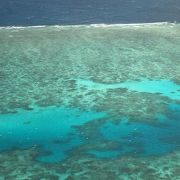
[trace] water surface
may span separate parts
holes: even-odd
[[[32,25],[52,25],[57,24],[66,25],[75,24],[73,25],[82,24],[94,24],[105,23],[109,24],[126,23],[137,23],[160,22],[169,22],[180,21],[180,16],[179,12],[180,6],[180,2],[177,0],[113,0],[109,1],[109,0],[50,0],[32,0],[28,1],[16,0],[1,0],[0,7],[0,26],[15,26],[19,25],[23,26]]]

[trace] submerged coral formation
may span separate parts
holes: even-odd
[[[135,180],[155,180],[159,179],[166,180],[173,179],[171,180],[176,180],[180,178],[180,152],[174,152],[168,155],[160,157],[138,158],[128,156],[114,159],[105,159],[105,160],[94,158],[90,156],[81,155],[77,153],[73,156],[62,163],[56,164],[44,164],[34,161],[34,157],[38,154],[38,150],[34,148],[27,150],[17,150],[6,152],[0,154],[0,178],[5,179],[11,179],[15,180],[24,179],[31,179],[36,180],[40,179],[53,180],[59,179],[64,180],[79,180],[83,179],[96,180],[102,179],[109,180],[109,179],[120,180],[130,179]]]
[[[180,24],[168,24],[92,26],[57,26],[17,28],[0,28],[0,90],[1,94],[0,105],[0,179],[34,179],[60,179],[65,180],[78,179],[121,179],[144,180],[169,179],[176,180],[180,178],[180,162],[179,141],[180,101],[179,97],[180,89],[180,60],[179,56],[180,40]]]
[[[164,79],[168,79],[175,82],[176,84],[180,84],[179,72],[180,68],[179,58],[180,36],[180,28],[179,24],[159,24],[154,25],[114,26],[100,27],[90,26],[29,28],[11,29],[0,29],[0,36],[1,46],[0,50],[1,62],[1,76],[0,86],[2,94],[0,106],[1,113],[16,112],[18,108],[23,108],[31,111],[31,105],[45,106],[54,105],[60,106],[64,105],[77,107],[83,109],[98,109],[108,112],[118,118],[122,114],[127,114],[135,116],[144,116],[140,119],[150,119],[157,113],[165,110],[166,104],[175,100],[171,100],[154,94],[130,92],[125,89],[91,90],[84,87],[78,87],[74,79],[78,78],[89,79],[95,82],[104,83],[117,83],[129,80],[137,80],[142,78],[158,80]],[[152,114],[152,116],[146,118],[145,114]]]
[[[115,158],[121,156],[127,155],[127,154],[140,157],[157,156],[161,156],[178,149],[180,144],[180,135],[179,131],[180,127],[180,123],[179,119],[180,115],[180,105],[175,104],[171,104],[168,109],[170,117],[160,114],[155,117],[156,124],[150,125],[148,123],[144,124],[137,122],[136,119],[129,121],[128,117],[121,117],[118,122],[112,122],[107,118],[106,113],[94,112],[86,112],[71,108],[58,108],[56,107],[42,108],[31,111],[24,111],[14,114],[0,115],[0,151],[10,150],[14,148],[21,149],[39,146],[41,151],[36,160],[48,163],[56,163],[72,156],[73,152],[77,150],[83,154],[91,154],[98,158]]]

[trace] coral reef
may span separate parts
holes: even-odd
[[[8,152],[4,152],[0,154],[0,178],[3,179],[16,180],[23,179],[21,180],[39,179],[54,180],[58,179],[67,180],[80,180],[87,179],[91,180],[93,179],[97,180],[102,179],[109,180],[107,179],[122,180],[128,179],[137,180],[155,180],[159,179],[166,180],[173,179],[171,180],[176,180],[180,178],[180,152],[174,152],[168,155],[160,157],[139,158],[133,157],[128,156],[114,159],[100,159],[94,158],[90,156],[86,156],[81,154],[75,153],[75,155],[63,162],[58,164],[44,164],[34,161],[34,157],[38,154],[38,150],[34,148],[31,149],[23,150],[13,150]]]
[[[180,44],[179,38],[180,34],[180,29],[179,24],[162,24],[158,25],[147,25],[96,27],[88,27],[84,26],[76,27],[53,27],[33,28],[11,29],[0,29],[0,40],[2,45],[0,49],[1,62],[1,79],[0,83],[1,97],[0,109],[1,113],[16,112],[18,108],[23,108],[31,111],[33,105],[45,107],[50,105],[76,107],[87,110],[87,109],[105,111],[109,113],[112,118],[117,119],[123,114],[140,117],[139,119],[150,121],[155,114],[163,112],[167,108],[167,104],[177,100],[172,100],[157,94],[130,92],[125,89],[93,90],[83,87],[78,87],[74,79],[81,78],[101,83],[117,83],[129,80],[138,80],[142,78],[151,79],[168,79],[180,85],[180,79],[179,75],[180,65],[178,55]]]
[[[180,24],[163,24],[120,26],[76,26],[58,27],[54,26],[18,28],[0,28],[0,94],[0,131],[0,179],[19,180],[38,179],[54,180],[58,179],[67,180],[96,179],[145,180],[170,179],[175,180],[180,179],[179,124],[180,110],[179,106],[180,64],[179,58],[180,38]],[[112,84],[125,84],[129,81],[143,83],[142,78],[149,82],[169,82],[171,92],[166,93],[159,91],[142,91],[124,86],[113,88]],[[166,149],[165,153],[160,153],[157,157],[153,153],[146,156],[138,156],[144,154],[145,148],[155,152]],[[41,158],[47,158],[54,155],[58,162],[44,163]],[[91,83],[91,87],[78,83],[80,79],[86,80],[86,84]],[[118,153],[123,150],[126,145],[129,151],[123,155]],[[161,144],[165,144],[166,148],[157,149]],[[65,158],[58,157],[64,153]],[[134,138],[140,140],[133,143]],[[146,144],[154,144],[151,148]],[[101,88],[91,88],[97,85]],[[37,107],[41,111],[36,111]],[[63,138],[59,138],[61,134]]]

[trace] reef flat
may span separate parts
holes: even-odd
[[[25,27],[4,27],[0,28],[0,126],[0,178],[15,179],[22,177],[26,179],[37,179],[41,178],[50,179],[123,179],[170,179],[177,179],[180,165],[179,157],[180,137],[179,129],[180,123],[180,25],[171,23],[153,23],[155,24],[107,25],[53,26]],[[13,167],[17,167],[16,172]]]
[[[116,25],[112,26],[65,26],[39,27],[0,29],[0,36],[1,45],[0,52],[1,59],[0,64],[1,70],[0,79],[1,100],[0,107],[1,113],[16,112],[17,108],[31,109],[30,105],[43,106],[52,106],[50,105],[60,106],[64,105],[78,107],[84,109],[97,109],[112,112],[119,115],[132,110],[129,114],[141,111],[147,114],[149,106],[156,111],[160,111],[164,109],[166,102],[171,100],[149,93],[137,93],[133,92],[129,93],[126,89],[111,89],[98,91],[96,90],[90,90],[85,87],[78,87],[73,79],[80,78],[90,80],[101,83],[118,83],[130,80],[132,81],[144,78],[152,80],[159,80],[163,79],[172,81],[179,84],[180,80],[179,72],[180,66],[179,60],[180,34],[180,28],[179,24],[161,24],[149,24],[120,26]],[[125,99],[131,100],[130,106],[126,104]],[[159,101],[163,101],[160,106]]]
[[[36,179],[57,180],[61,179],[62,180],[81,180],[86,179],[90,180],[93,179],[97,180],[102,178],[108,180],[108,179],[119,180],[131,179],[134,180],[138,179],[141,180],[155,180],[159,179],[166,180],[173,179],[171,180],[176,180],[180,178],[180,152],[175,152],[161,157],[145,158],[141,158],[129,157],[127,156],[115,159],[99,159],[88,156],[83,157],[77,154],[73,156],[69,159],[60,164],[44,164],[34,161],[33,157],[36,156],[37,150],[33,148],[28,150],[16,150],[3,153],[0,154],[0,160],[1,166],[0,170],[1,178],[8,179]]]

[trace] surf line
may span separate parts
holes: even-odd
[[[35,28],[46,28],[50,27],[55,28],[89,28],[93,27],[98,28],[104,27],[102,28],[107,27],[134,27],[138,26],[136,27],[153,26],[159,26],[168,25],[172,26],[174,25],[178,25],[178,23],[174,22],[155,22],[151,23],[128,23],[124,24],[126,23],[114,24],[106,24],[102,23],[98,24],[86,24],[82,25],[84,24],[70,25],[43,25],[27,26],[0,26],[0,29],[18,29],[22,30],[20,29]]]

